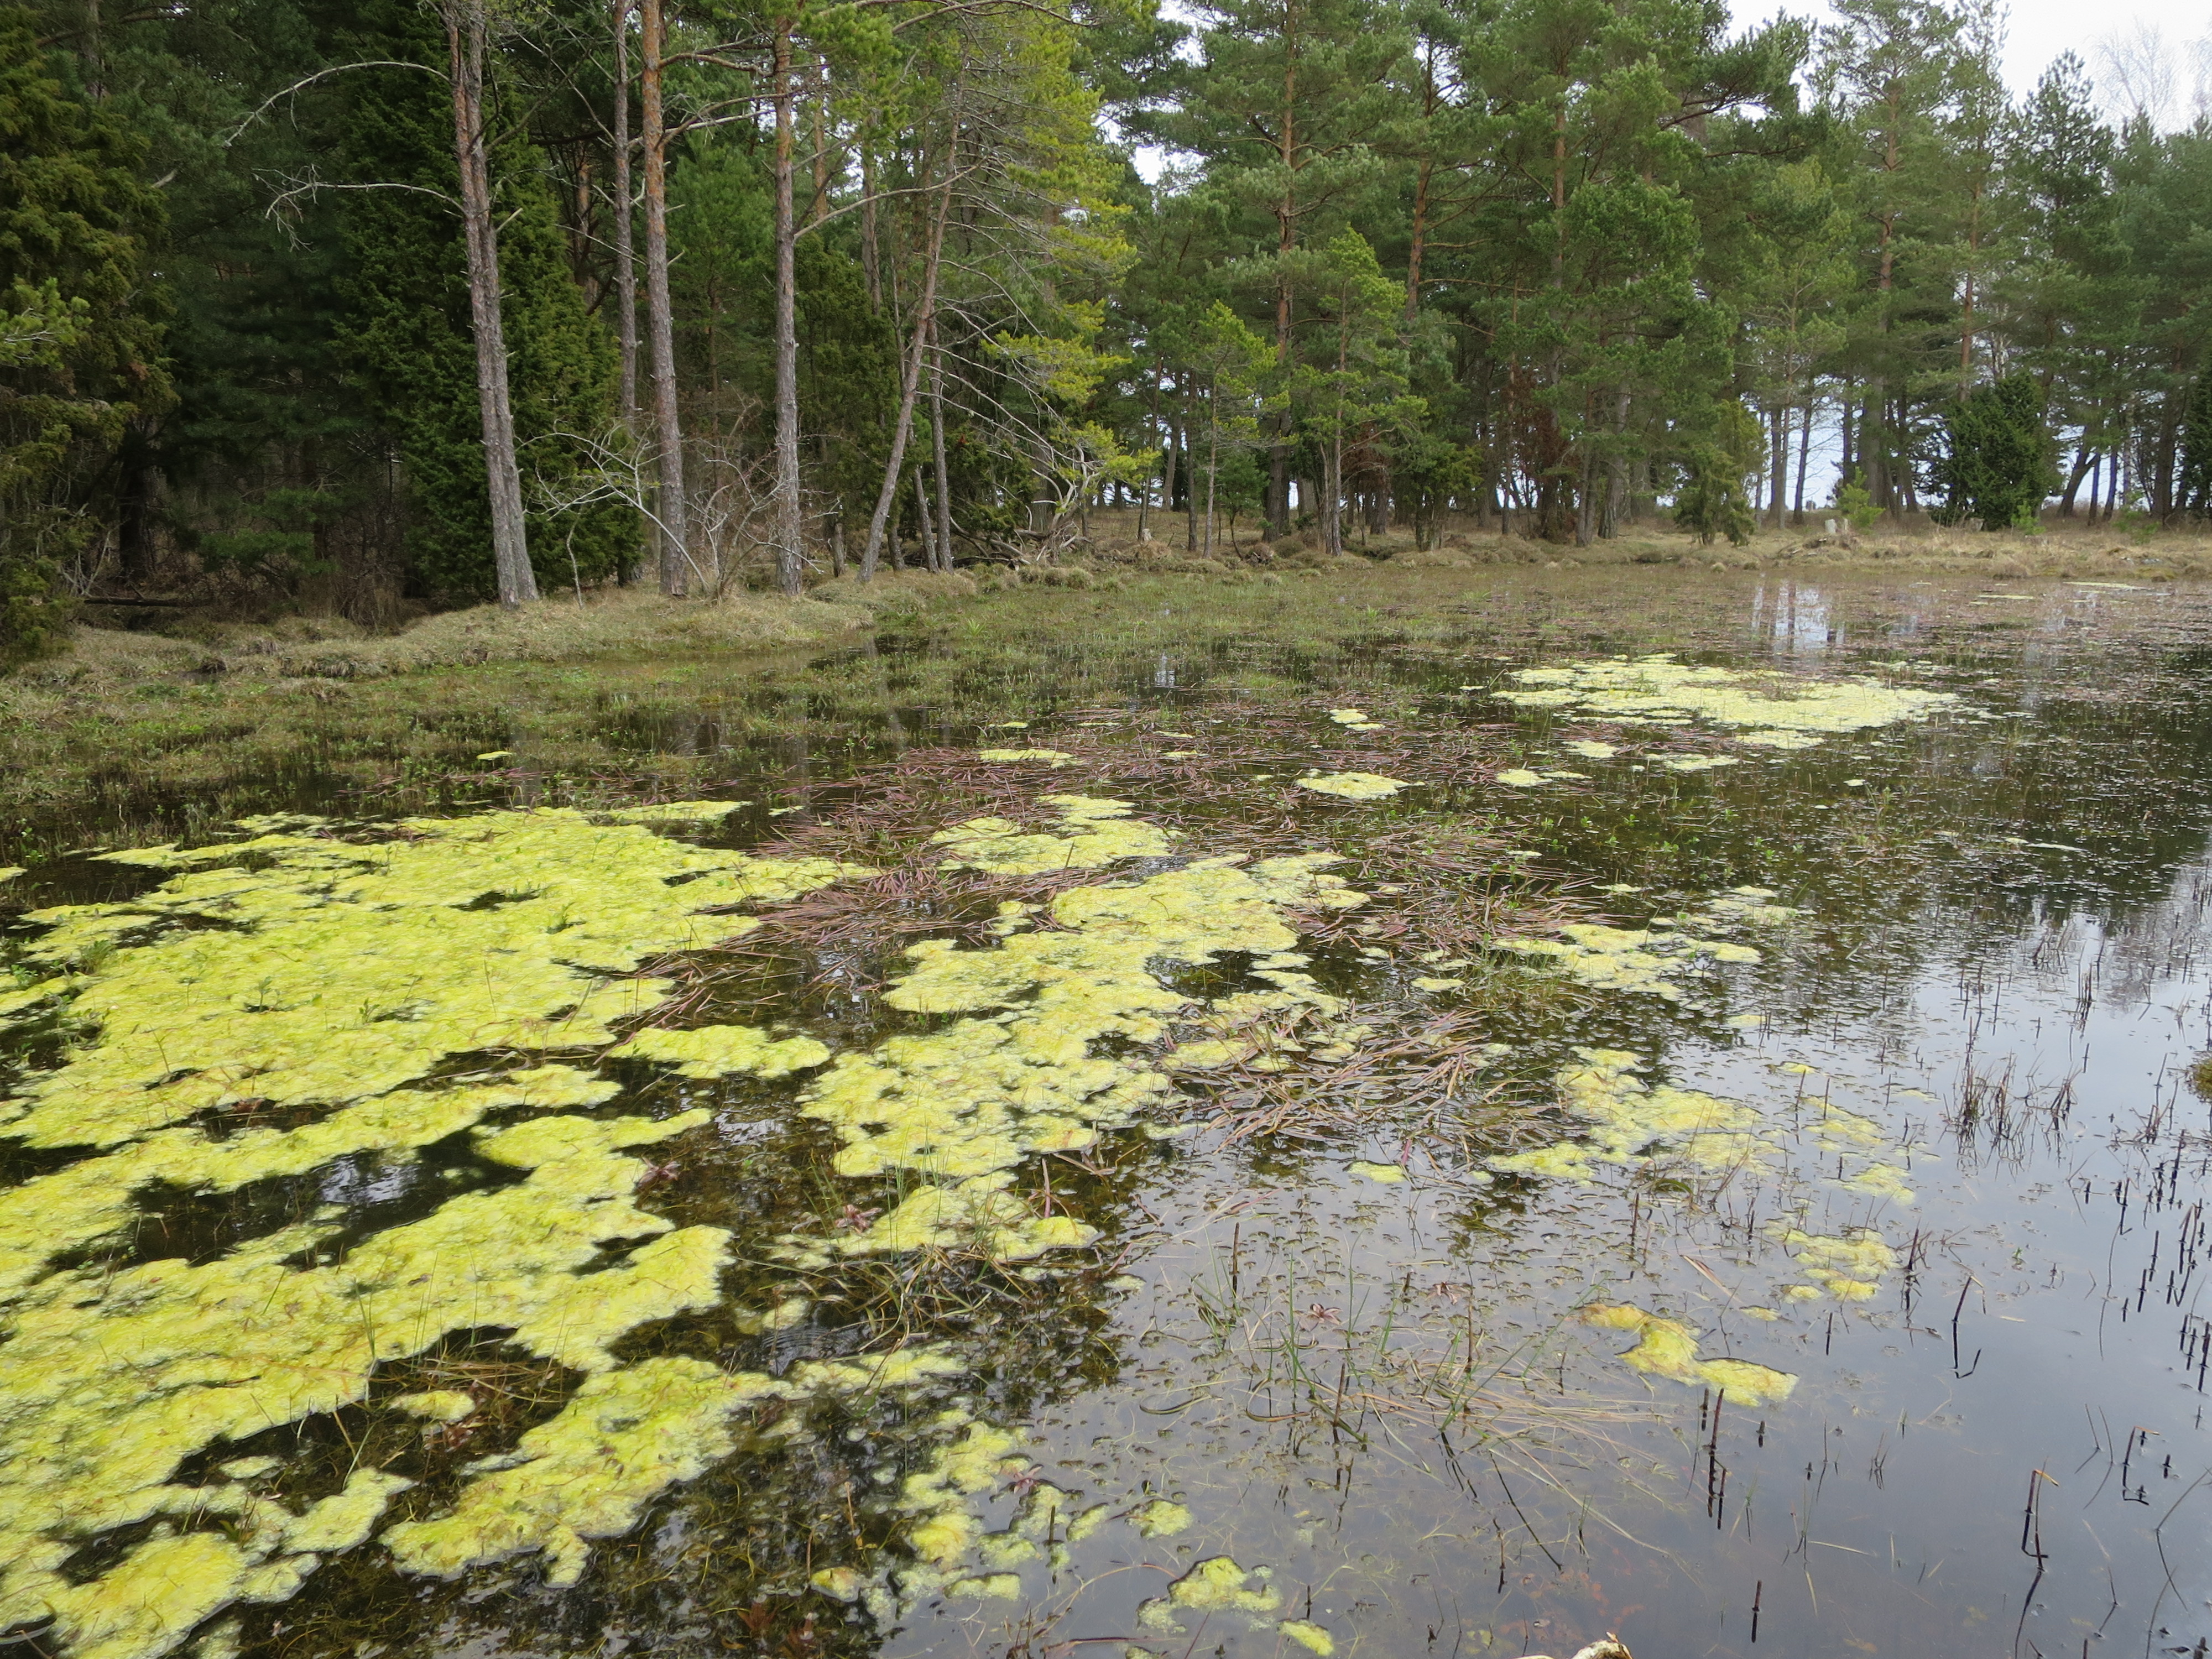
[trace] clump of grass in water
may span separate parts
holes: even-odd
[[[2212,1052],[2197,1057],[2187,1069],[2186,1075],[2189,1085],[2200,1099],[2212,1101]]]

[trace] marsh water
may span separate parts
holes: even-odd
[[[681,1229],[726,1232],[718,1293],[613,1331],[603,1361],[456,1319],[325,1409],[175,1447],[161,1492],[252,1485],[255,1500],[154,1501],[103,1530],[56,1512],[53,1582],[95,1589],[158,1541],[244,1534],[385,1471],[410,1486],[228,1597],[3,1607],[25,1654],[535,1655],[634,1652],[1561,1655],[1615,1632],[1638,1657],[2197,1654],[2212,1644],[2212,1280],[2204,1212],[2212,1111],[2191,1068],[2212,1043],[2212,594],[2185,585],[1809,581],[1628,572],[1610,589],[1541,573],[1486,575],[1441,623],[1375,610],[1328,630],[1190,637],[1176,614],[1205,590],[1167,583],[1137,624],[1057,626],[1015,648],[918,628],[771,680],[737,671],[709,696],[607,701],[600,741],[639,780],[665,749],[726,756],[728,817],[653,830],[700,847],[843,860],[878,871],[757,899],[757,935],[651,960],[676,990],[653,1024],[746,1024],[846,1057],[951,1027],[945,1009],[884,1000],[930,939],[988,954],[1073,886],[1132,889],[1212,858],[1334,854],[1346,899],[1291,895],[1270,913],[1299,938],[1172,959],[1158,978],[1197,1023],[1091,1039],[1101,1063],[1152,1066],[1141,1107],[1011,1165],[1024,1234],[921,1231],[916,1249],[861,1247],[927,1182],[911,1168],[842,1168],[808,1066],[677,1070],[549,1040],[541,1051],[620,1088],[581,1103],[599,1121],[702,1114],[641,1153],[636,1205]],[[133,1218],[46,1269],[95,1286],[152,1264],[217,1265],[290,1228],[322,1227],[302,1273],[516,1177],[469,1127],[228,1186],[145,1185]],[[679,1358],[785,1383],[609,1508],[540,1534],[522,1522],[434,1572],[386,1535],[454,1512],[593,1381]],[[1724,721],[1498,696],[1552,683],[1519,675],[1662,650],[1676,663],[1929,695],[1905,715],[1762,747]],[[928,837],[991,814],[1036,836],[1082,828],[1052,793],[1118,801],[1170,844],[1054,875],[1006,866],[947,875]],[[615,800],[533,761],[526,709],[452,735],[433,816]],[[21,908],[137,899],[174,874],[111,859],[115,827],[89,814],[36,827],[54,854],[6,890]],[[340,842],[374,842],[384,814],[302,768],[225,797]],[[7,1087],[25,1093],[99,1030],[22,1012]],[[936,1356],[915,1387],[789,1383],[807,1367],[911,1351]],[[50,1178],[92,1152],[54,1133],[0,1155],[11,1183]],[[641,1455],[614,1428],[601,1451],[562,1449],[571,1487]],[[1352,773],[1408,786],[1365,800],[1300,788],[1301,776]],[[780,712],[781,731],[724,735],[731,703]],[[92,986],[150,936],[131,933],[77,969]],[[185,810],[137,802],[134,827]]]

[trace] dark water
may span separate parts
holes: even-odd
[[[897,1561],[896,1524],[860,1514],[936,1444],[921,1420],[859,1412],[795,1448],[742,1455],[669,1496],[573,1590],[549,1589],[528,1561],[430,1588],[397,1577],[368,1545],[243,1627],[247,1650],[325,1654],[684,1651],[1306,1653],[1278,1621],[1309,1620],[1343,1654],[1565,1654],[1608,1632],[1653,1656],[2204,1654],[2212,1638],[2212,1442],[2203,1421],[2212,1342],[2204,1208],[2212,1115],[2189,1070],[2212,1042],[2204,899],[2212,890],[2212,603],[2194,590],[1861,586],[1729,583],[1656,596],[1493,590],[1472,601],[1459,637],[1414,636],[1384,616],[1349,650],[1247,641],[1058,642],[1003,693],[1023,744],[1051,744],[1085,718],[1191,732],[1232,772],[1284,771],[1285,720],[1316,756],[1360,749],[1326,710],[1356,702],[1385,722],[1401,763],[1480,722],[1499,723],[1506,761],[1588,775],[1521,793],[1467,781],[1364,809],[1378,826],[1479,815],[1540,877],[1632,928],[1749,884],[1800,915],[1742,935],[1764,960],[1683,978],[1680,1002],[1622,990],[1528,1007],[1415,988],[1419,952],[1385,934],[1323,952],[1326,981],[1400,1026],[1456,1011],[1455,1042],[1503,1046],[1465,1078],[1367,1101],[1332,1125],[1321,1080],[1291,1134],[1117,1139],[1055,1176],[1102,1237],[1097,1260],[1050,1281],[979,1269],[920,1284],[886,1271],[795,1332],[716,1341],[733,1364],[772,1365],[881,1346],[894,1330],[955,1341],[974,1367],[960,1408],[1026,1434],[1035,1475],[1122,1516],[1155,1498],[1186,1507],[1188,1528],[1148,1539],[1120,1521],[1019,1563],[1016,1596],[920,1597],[889,1632],[805,1587],[823,1563]],[[1894,675],[1960,697],[1953,712],[1697,775],[1641,769],[1665,734],[1621,727],[1617,758],[1579,759],[1558,742],[1599,728],[1490,700],[1510,668],[1678,642],[1707,661]],[[729,744],[732,787],[759,802],[730,832],[750,841],[867,807],[854,766],[977,736],[972,684],[956,722],[900,689],[944,684],[944,641],[902,640],[818,672],[883,687],[872,726],[830,698],[781,737]],[[1723,1172],[1656,1158],[1574,1181],[1493,1172],[1488,1157],[1567,1136],[1553,1081],[1586,1048],[1631,1055],[1639,1075],[1754,1108],[1771,1154]],[[791,1118],[792,1085],[660,1084],[653,1109],[703,1098],[721,1115],[653,1204],[761,1242],[812,1206],[827,1138]],[[1575,1317],[1591,1304],[1631,1304],[1694,1329],[1702,1357],[1747,1359],[1797,1378],[1788,1398],[1745,1403],[1623,1364],[1632,1336]],[[173,1206],[196,1253],[330,1202],[377,1226],[415,1211],[410,1169],[339,1170],[219,1216]],[[868,998],[826,995],[790,962],[732,969],[714,993],[724,1018],[791,1012],[842,1048],[896,1028]],[[1788,1296],[1808,1275],[1785,1231],[1883,1242],[1894,1257],[1866,1300]],[[1253,1572],[1246,1609],[1182,1610],[1180,1634],[1144,1626],[1139,1607],[1196,1561],[1222,1554]],[[611,712],[611,738],[635,750],[722,741],[710,722]],[[38,872],[39,901],[115,892],[114,866],[78,859]],[[285,1439],[288,1455],[380,1430],[369,1419]],[[992,1528],[1021,1512],[1020,1481],[975,1494]],[[1169,783],[1080,783],[1165,809]]]

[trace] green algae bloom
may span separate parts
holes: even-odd
[[[1897,1258],[1893,1248],[1873,1229],[1848,1229],[1839,1236],[1811,1235],[1795,1227],[1783,1227],[1772,1231],[1772,1236],[1796,1257],[1801,1270],[1816,1296],[1824,1291],[1841,1302],[1869,1301],[1878,1291],[1881,1279],[1897,1267]]]
[[[611,810],[601,815],[618,823],[648,824],[685,824],[720,821],[750,802],[727,800],[696,800],[659,803]]]
[[[1786,925],[1803,914],[1799,908],[1771,903],[1777,894],[1771,889],[1745,884],[1705,900],[1694,913],[1680,918],[1684,925],[1718,932],[1736,926],[1771,927]]]
[[[1594,1304],[1581,1310],[1583,1322],[1599,1328],[1637,1333],[1638,1342],[1620,1357],[1631,1367],[1644,1374],[1692,1386],[1703,1386],[1725,1391],[1729,1401],[1754,1407],[1786,1400],[1798,1382],[1796,1376],[1749,1362],[1727,1358],[1705,1359],[1698,1355],[1696,1332],[1685,1323],[1656,1316],[1629,1304]]]
[[[476,1399],[465,1390],[441,1389],[395,1397],[386,1403],[404,1414],[441,1424],[454,1423],[473,1413],[477,1408]],[[274,1458],[255,1462],[265,1462],[270,1467],[260,1473],[272,1473],[279,1464]]]
[[[1346,1166],[1349,1173],[1381,1184],[1402,1183],[1407,1178],[1402,1166],[1356,1159]]]
[[[1240,1613],[1249,1616],[1254,1629],[1265,1628],[1267,1622],[1261,1617],[1281,1607],[1282,1592],[1266,1582],[1267,1570],[1247,1570],[1227,1555],[1202,1559],[1170,1584],[1166,1596],[1144,1601],[1138,1610],[1139,1628],[1166,1634],[1187,1634],[1177,1616],[1182,1613]],[[1256,1577],[1261,1581],[1259,1588],[1249,1588],[1247,1581]]]
[[[1668,769],[1678,773],[1705,771],[1741,764],[1739,758],[1730,756],[1689,755],[1657,756],[1658,763]]]
[[[484,1138],[486,1153],[532,1171],[520,1184],[457,1197],[424,1218],[362,1239],[335,1263],[305,1267],[324,1235],[316,1226],[288,1228],[198,1267],[170,1258],[113,1272],[65,1270],[17,1291],[8,1310],[9,1366],[0,1376],[0,1425],[12,1450],[0,1468],[0,1620],[34,1617],[49,1602],[59,1610],[58,1636],[71,1653],[161,1654],[228,1600],[282,1600],[315,1565],[315,1554],[364,1538],[393,1490],[349,1489],[343,1509],[295,1514],[238,1489],[172,1483],[179,1463],[203,1448],[363,1401],[378,1364],[428,1350],[453,1331],[505,1326],[516,1346],[590,1372],[614,1371],[605,1344],[642,1322],[716,1303],[728,1236],[714,1228],[676,1229],[629,1201],[646,1165],[615,1150],[682,1132],[703,1114],[660,1122],[540,1118]],[[230,1508],[230,1533],[150,1540],[89,1584],[72,1584],[59,1571],[84,1540],[143,1520],[206,1513]],[[131,1632],[158,1615],[170,1635],[161,1641],[101,1636],[112,1602],[134,1607]],[[649,1241],[599,1272],[606,1246],[623,1239]],[[174,1578],[180,1548],[198,1568],[190,1583]]]
[[[1357,772],[1344,772],[1298,779],[1299,787],[1349,800],[1369,800],[1389,797],[1412,785],[1384,775]]]
[[[1305,854],[1263,860],[1244,868],[1236,857],[1204,860],[1130,884],[1073,888],[1047,906],[1051,930],[1013,933],[986,950],[933,939],[909,949],[910,969],[884,997],[890,1007],[913,1014],[963,1016],[934,1033],[893,1036],[869,1053],[841,1054],[804,1096],[803,1114],[829,1124],[843,1144],[831,1162],[837,1173],[859,1179],[901,1170],[923,1179],[896,1208],[865,1231],[830,1243],[794,1237],[783,1246],[800,1265],[822,1265],[839,1255],[970,1248],[1005,1261],[1091,1243],[1096,1231],[1065,1213],[1037,1217],[1008,1191],[1015,1166],[1039,1153],[1084,1151],[1173,1090],[1166,1067],[1136,1055],[1095,1053],[1098,1042],[1156,1043],[1198,1012],[1231,1022],[1301,1007],[1333,1014],[1340,1006],[1297,969],[1287,907],[1350,908],[1364,900],[1326,871],[1333,855]],[[1204,1011],[1161,981],[1162,971],[1206,963],[1231,951],[1262,958],[1253,976],[1275,988],[1222,996]]]
[[[729,1237],[717,1227],[677,1228],[632,1201],[647,1164],[623,1153],[704,1123],[697,1111],[665,1119],[533,1116],[486,1128],[487,1117],[599,1104],[617,1085],[538,1054],[612,1042],[610,1022],[651,1011],[668,985],[632,975],[649,959],[749,931],[757,921],[708,910],[798,896],[853,872],[825,860],[775,860],[697,848],[563,811],[408,821],[386,842],[339,841],[310,820],[259,821],[243,842],[109,854],[114,861],[174,872],[139,899],[34,913],[47,929],[26,955],[62,972],[36,988],[67,1001],[77,1037],[55,1068],[27,1075],[0,1132],[39,1148],[94,1150],[0,1194],[0,1624],[53,1616],[55,1643],[76,1659],[154,1659],[230,1603],[285,1600],[328,1555],[358,1547],[406,1482],[370,1469],[298,1511],[234,1482],[273,1473],[237,1459],[225,1485],[178,1479],[180,1467],[206,1449],[364,1401],[378,1365],[428,1351],[453,1334],[503,1328],[514,1346],[586,1374],[586,1402],[652,1383],[618,1368],[610,1345],[643,1324],[719,1304]],[[390,1159],[470,1132],[481,1158],[522,1173],[509,1184],[455,1196],[422,1218],[331,1249],[336,1227],[314,1221],[248,1240],[211,1261],[54,1267],[54,1262],[131,1226],[137,1191],[158,1186],[222,1194],[370,1152]],[[512,1518],[532,1484],[517,1466],[501,1488],[465,1486],[459,1516],[504,1515],[501,1552],[542,1547],[563,1565],[623,1515],[642,1476],[568,1477],[536,1534]],[[83,1546],[117,1528],[149,1523],[152,1533],[89,1579],[64,1571]],[[441,1423],[469,1414],[470,1396],[450,1391],[411,1398],[400,1408]],[[442,1543],[408,1559],[457,1560],[477,1522],[448,1519]],[[234,1114],[276,1105],[318,1114],[283,1129]],[[757,1069],[827,1058],[766,1045]],[[560,1467],[552,1423],[533,1462]],[[453,1060],[492,1054],[455,1079]],[[215,1516],[225,1529],[176,1531]]]
[[[396,1524],[382,1538],[401,1571],[441,1578],[527,1553],[545,1555],[548,1583],[559,1587],[577,1583],[588,1559],[590,1540],[622,1535],[635,1526],[647,1504],[672,1486],[692,1480],[756,1435],[741,1434],[732,1420],[761,1401],[791,1401],[884,1385],[864,1364],[800,1364],[781,1379],[749,1372],[728,1373],[702,1360],[672,1357],[647,1360],[589,1379],[555,1418],[525,1433],[514,1451],[487,1461],[447,1516]],[[940,1356],[915,1355],[896,1379],[906,1384],[957,1368]]]
[[[1595,1181],[1605,1166],[1632,1170],[1662,1160],[1683,1163],[1711,1174],[1770,1158],[1777,1149],[1759,1134],[1765,1121],[1756,1110],[1699,1091],[1647,1084],[1632,1073],[1638,1057],[1624,1051],[1577,1048],[1581,1063],[1563,1069],[1554,1079],[1562,1101],[1581,1127],[1580,1137],[1522,1153],[1491,1157],[1486,1166],[1494,1172],[1546,1176],[1587,1183]]]
[[[343,1103],[378,1095],[428,1075],[450,1056],[484,1051],[580,1048],[612,1042],[610,1023],[646,1012],[667,994],[665,981],[629,975],[653,956],[705,946],[758,926],[751,918],[701,915],[708,908],[797,896],[855,872],[828,860],[767,860],[666,841],[642,826],[596,826],[574,811],[538,811],[403,822],[394,840],[362,843],[283,831],[189,852],[165,847],[107,855],[114,861],[183,871],[141,899],[32,912],[50,930],[27,953],[32,962],[62,966],[100,947],[130,944],[81,979],[69,1012],[99,1033],[56,1071],[32,1074],[2,1132],[38,1147],[112,1146],[210,1110],[257,1101],[282,1105]]]
[[[1563,746],[1572,752],[1589,759],[1603,761],[1615,757],[1620,751],[1616,745],[1601,741],[1591,739],[1568,740]]]
[[[1054,793],[1040,798],[1042,804],[1054,810],[1060,823],[1058,830],[1035,830],[1003,817],[975,817],[932,836],[930,843],[947,852],[942,868],[973,869],[1000,875],[1028,875],[1101,868],[1127,859],[1172,856],[1168,831],[1130,817],[1130,804],[1117,799]]]
[[[1279,1622],[1276,1627],[1279,1632],[1322,1659],[1331,1659],[1335,1651],[1334,1639],[1329,1632],[1321,1626],[1305,1620],[1289,1620]]]
[[[1055,769],[1073,763],[1073,757],[1066,752],[1048,748],[994,748],[977,750],[978,758],[987,762],[1004,763],[1042,763]]]
[[[1573,976],[1602,989],[1640,992],[1679,1002],[1684,993],[1674,981],[1683,974],[1716,964],[1757,963],[1763,958],[1753,947],[1661,929],[1621,929],[1593,923],[1576,923],[1561,927],[1565,940],[1522,939],[1498,939],[1498,947],[1522,954],[1552,958]]]
[[[1924,719],[1958,702],[1954,694],[1893,688],[1869,679],[1814,680],[1770,671],[1741,671],[1681,664],[1670,653],[1516,671],[1513,678],[1528,690],[1498,691],[1498,697],[1522,707],[1571,709],[1583,718],[1666,725],[1696,719],[1741,732],[1742,741],[1777,748],[1809,747],[1829,736]]]
[[[1139,1534],[1147,1538],[1174,1536],[1188,1528],[1193,1520],[1190,1512],[1184,1505],[1165,1499],[1151,1500],[1135,1513],[1133,1521]]]
[[[1526,788],[1537,787],[1547,781],[1542,774],[1523,768],[1504,769],[1496,774],[1494,781],[1515,788]]]
[[[808,1036],[777,1040],[757,1027],[720,1025],[683,1030],[647,1029],[606,1052],[609,1058],[645,1060],[673,1066],[679,1076],[704,1079],[744,1073],[772,1079],[824,1064],[830,1057],[827,1046]]]

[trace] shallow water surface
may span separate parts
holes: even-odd
[[[0,1164],[0,1431],[17,1474],[0,1618],[27,1655],[763,1652],[1566,1654],[1609,1632],[1653,1655],[2203,1654],[2212,1639],[2212,1311],[2203,1302],[2211,1109],[2191,1069],[2212,1041],[2204,901],[2212,886],[2212,594],[2176,586],[1692,582],[1595,596],[1520,574],[1473,592],[1448,631],[1381,614],[1350,644],[1178,640],[1175,621],[971,666],[945,637],[888,640],[816,671],[880,690],[878,726],[793,732],[731,751],[731,815],[531,817],[526,764],[483,821],[270,820],[257,852],[57,860],[15,879],[24,906],[119,905],[21,921]],[[234,1000],[209,1038],[129,1001],[137,983]],[[951,684],[994,718],[949,725],[911,690]],[[613,715],[633,745],[715,742]]]

